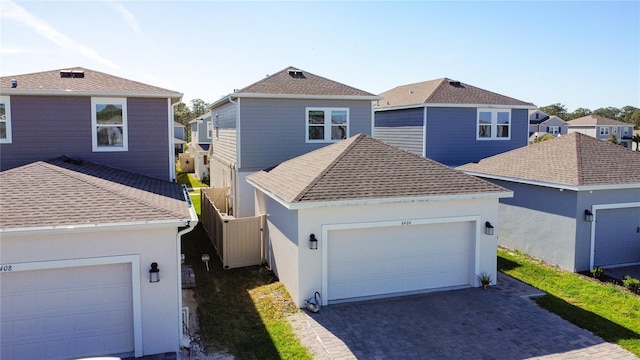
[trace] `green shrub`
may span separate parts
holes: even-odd
[[[631,291],[635,293],[639,293],[640,291],[640,280],[635,278],[633,278],[629,275],[626,275],[622,280],[624,287]]]
[[[591,273],[594,278],[599,279],[603,274],[604,276],[604,270],[603,268],[599,266],[595,266],[594,268],[590,270]]]

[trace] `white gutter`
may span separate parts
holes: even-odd
[[[507,105],[485,104],[459,104],[437,103],[419,103],[415,104],[392,106],[376,108],[375,111],[383,111],[398,110],[415,108],[424,107],[436,107],[459,108],[478,108],[501,109],[536,109],[536,105]]]
[[[107,97],[120,97],[143,98],[172,98],[181,99],[184,95],[181,93],[164,93],[146,92],[124,91],[102,91],[80,90],[29,90],[7,89],[1,89],[0,93],[7,96],[16,95],[28,95],[35,96],[39,95],[44,96],[84,96]]]
[[[323,95],[301,94],[274,94],[252,93],[232,93],[220,99],[209,106],[209,110],[215,108],[227,102],[233,102],[231,98],[245,98],[268,99],[289,99],[312,100],[367,100],[371,101],[376,100],[381,100],[382,97],[375,95],[367,96],[345,95]]]
[[[177,232],[176,237],[176,249],[177,259],[176,259],[178,279],[178,292],[177,290],[178,298],[178,319],[179,335],[178,344],[182,344],[183,335],[182,312],[183,303],[182,300],[182,273],[181,244],[182,236],[194,230],[197,225],[199,220],[192,203],[185,185],[183,185],[183,194],[189,206],[189,210],[191,217],[191,221],[187,223],[186,228]]]
[[[591,191],[608,190],[631,189],[635,188],[640,189],[640,183],[616,184],[592,185],[573,185],[536,180],[514,177],[491,174],[461,169],[457,169],[469,175],[471,175],[479,177],[505,181],[555,188],[566,190],[579,191]]]
[[[6,228],[0,229],[0,236],[21,235],[26,235],[48,233],[70,232],[87,231],[104,231],[125,230],[149,228],[174,227],[184,226],[188,225],[191,219],[172,219],[170,220],[156,220],[131,222],[109,223],[80,224],[53,226],[28,227],[12,228]]]
[[[460,194],[428,196],[413,197],[409,198],[405,197],[381,198],[365,199],[339,200],[335,201],[301,202],[291,203],[277,196],[277,195],[247,178],[247,182],[276,201],[289,210],[309,209],[314,208],[365,205],[373,205],[403,203],[412,203],[436,201],[461,200],[491,199],[496,198],[510,198],[514,195],[513,191],[506,191],[486,193]]]

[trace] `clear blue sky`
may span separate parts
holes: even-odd
[[[542,106],[558,102],[565,104],[570,112],[581,106],[593,110],[600,107],[631,105],[640,108],[640,1],[617,2],[567,1],[434,2],[430,1],[282,2],[155,1],[31,2],[1,0],[0,5],[0,72],[2,76],[80,66],[182,92],[186,102],[199,97],[208,103],[290,65],[377,94],[399,85],[446,77]]]

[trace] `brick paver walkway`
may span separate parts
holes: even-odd
[[[638,359],[634,355],[614,344],[605,342],[600,338],[539,307],[529,300],[528,296],[541,294],[540,291],[499,273],[497,285],[485,290],[477,288],[432,293],[407,297],[333,305],[323,308],[316,314],[302,312],[292,321],[302,343],[311,349],[316,359],[560,359]]]

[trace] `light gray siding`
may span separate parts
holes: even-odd
[[[162,179],[170,180],[169,163],[170,156],[169,131],[168,123],[169,119],[167,99],[131,98],[127,99],[128,151],[112,152],[92,152],[91,97],[11,96],[12,126],[13,143],[9,144],[0,144],[0,169],[4,170],[41,160],[45,160],[64,155]]]
[[[236,104],[228,103],[212,110],[213,123],[214,127],[212,139],[213,154],[227,164],[233,164],[237,163],[237,142],[236,119],[236,115],[237,109]]]
[[[500,199],[499,222],[497,226],[498,244],[505,247],[518,250],[570,271],[575,271],[576,215],[576,207],[577,193],[573,191],[555,189],[544,187],[496,180],[486,179],[514,191],[514,198]]]
[[[372,107],[370,101],[323,100],[249,99],[243,98],[239,99],[240,107],[240,165],[245,171],[262,169],[276,165],[281,162],[325,146],[331,143],[306,143],[305,139],[306,127],[306,107],[315,107],[349,108],[349,137],[359,133],[371,135],[372,121]]]
[[[418,155],[422,156],[424,147],[423,138],[423,126],[405,126],[403,127],[375,127],[373,137],[377,138],[385,142]]]

